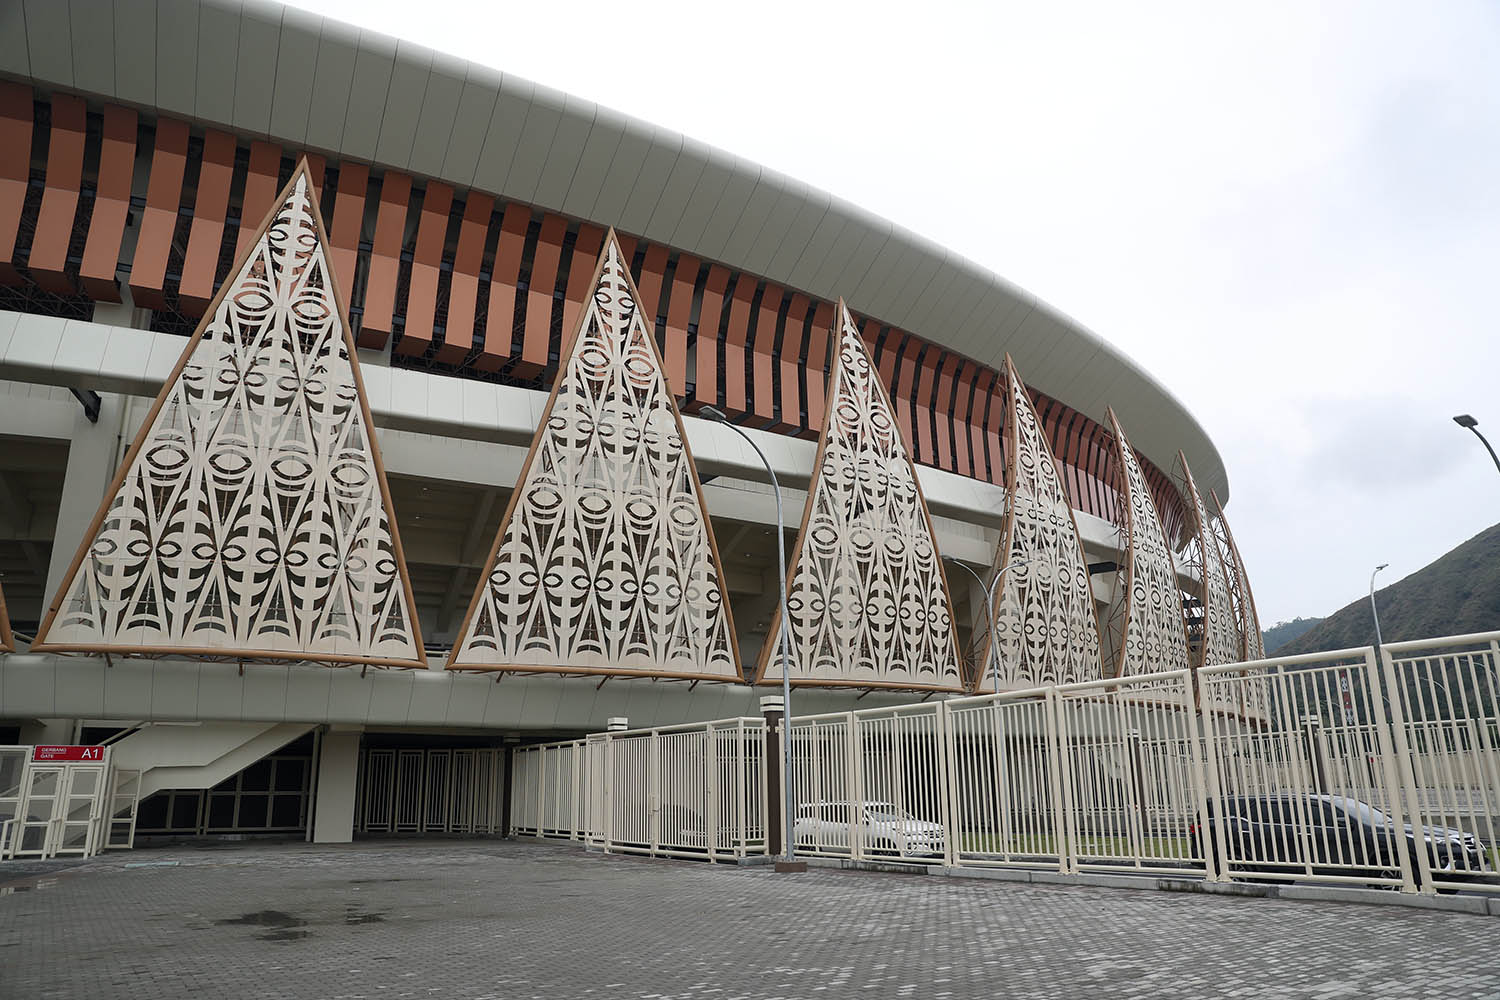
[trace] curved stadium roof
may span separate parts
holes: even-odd
[[[0,6],[0,74],[169,113],[235,131],[442,180],[629,232],[832,301],[841,295],[856,312],[898,326],[997,369],[1008,350],[1029,385],[1107,425],[1106,407],[1113,404],[1134,446],[1162,470],[1171,470],[1177,448],[1184,450],[1201,486],[1229,496],[1223,461],[1201,425],[1169,391],[1126,355],[1080,324],[985,268],[887,220],[789,177],[674,133],[515,76],[265,0],[101,0],[97,3],[11,3]]]

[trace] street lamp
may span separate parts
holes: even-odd
[[[1389,564],[1379,564],[1371,574],[1369,596],[1375,628],[1377,647],[1383,646],[1378,615],[1378,609],[1375,598],[1375,578],[1378,573],[1387,568]]]
[[[1484,445],[1489,452],[1498,470],[1500,470],[1500,457],[1484,436],[1477,428],[1478,421],[1473,416],[1466,414],[1462,414],[1452,417],[1456,424],[1472,431]]]
[[[986,668],[992,671],[996,694],[1000,694],[1000,683],[998,657],[996,646],[996,623],[994,613],[994,591],[1004,574],[1011,566],[1030,563],[1033,559],[1027,558],[1015,559],[1001,566],[987,585],[977,572],[965,563],[951,556],[942,556],[944,560],[960,567],[974,577],[986,594],[986,608],[989,620],[989,634],[990,638]]]
[[[724,425],[739,434],[752,448],[761,460],[770,478],[776,503],[778,562],[778,581],[780,588],[780,616],[779,641],[781,649],[783,708],[783,807],[785,860],[791,862],[794,858],[794,806],[793,802],[791,734],[792,704],[790,695],[789,618],[786,587],[786,561],[784,543],[783,507],[779,483],[769,460],[753,439],[738,426],[731,423],[723,412],[706,404],[699,409],[699,416]]]

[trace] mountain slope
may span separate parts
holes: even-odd
[[[1299,617],[1289,621],[1280,622],[1262,631],[1263,645],[1268,655],[1273,654],[1284,645],[1295,640],[1326,619],[1311,617],[1307,618]]]
[[[1389,642],[1500,630],[1500,526],[1495,524],[1410,576],[1376,592],[1383,638]],[[1368,596],[1360,597],[1299,637],[1274,650],[1278,656],[1370,645],[1376,640]]]

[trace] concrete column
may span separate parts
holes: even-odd
[[[319,757],[314,810],[313,843],[348,843],[352,841],[355,798],[361,728],[333,726],[322,735]]]
[[[117,469],[120,437],[126,408],[124,396],[101,394],[101,405],[98,423],[90,423],[80,408],[75,417],[48,572],[45,594],[48,601],[55,595]]]

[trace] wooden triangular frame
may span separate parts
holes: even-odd
[[[1210,520],[1213,535],[1219,547],[1231,589],[1231,599],[1235,609],[1237,626],[1240,632],[1243,661],[1255,661],[1265,658],[1264,640],[1260,629],[1258,616],[1247,572],[1227,521],[1222,504],[1215,489],[1211,487],[1210,494],[1214,507]]]
[[[1243,639],[1234,609],[1227,569],[1210,526],[1206,508],[1183,451],[1177,452],[1178,488],[1183,495],[1191,522],[1189,548],[1199,574],[1199,589],[1196,596],[1202,605],[1204,634],[1193,666],[1197,668],[1236,662],[1243,651]]]
[[[948,618],[947,643],[952,658],[953,684],[924,684],[911,681],[885,681],[862,678],[832,679],[793,675],[789,680],[793,687],[841,687],[946,692],[964,692],[966,687],[954,623],[953,607],[930,513],[925,502],[912,458],[911,444],[895,415],[894,407],[843,300],[839,299],[831,330],[833,361],[828,378],[822,426],[802,520],[787,567],[786,584],[789,601],[792,596],[804,552],[810,520],[814,513],[833,421],[836,414],[837,395],[843,366],[843,345],[846,328],[855,330],[851,339],[862,356],[871,385],[889,416],[916,494],[916,502],[933,551],[934,575],[939,583]],[[756,684],[780,682],[780,670],[769,676],[772,657],[778,654],[782,609],[778,606],[772,618],[753,679]],[[791,660],[796,663],[799,659],[794,643]]]
[[[1012,598],[1024,606],[1015,577],[1009,569],[1016,559],[1017,519],[1020,456],[1022,452],[1020,411],[1023,406],[1036,430],[1035,441],[1038,461],[1046,463],[1068,508],[1068,517],[1078,561],[1073,569],[1080,571],[1086,590],[1087,612],[1086,621],[1075,624],[1092,630],[1092,664],[1070,664],[1079,671],[1089,671],[1090,676],[1064,675],[1043,680],[1029,674],[1019,687],[1033,687],[1100,679],[1103,670],[1102,657],[1103,644],[1088,571],[1088,561],[1062,472],[1014,362],[1007,351],[1004,361],[1006,411],[1004,421],[1006,467],[1004,484],[1008,500],[999,543],[991,572],[999,571],[1007,578],[995,585],[994,620],[998,620],[1007,599]],[[987,633],[974,681],[974,690],[982,692],[991,664],[991,646],[996,637]]]
[[[425,668],[427,664],[409,576],[353,338],[337,276],[328,255],[328,240],[307,162],[303,158],[257,228],[255,236],[217,292],[152,405],[108,490],[41,624],[33,651],[69,651],[123,655],[176,656],[267,662],[307,662]],[[56,620],[69,595],[84,559],[98,542],[108,514],[152,433],[162,410],[210,327],[219,321],[218,313],[227,295],[245,287],[269,253],[272,224],[298,194],[299,186],[316,233],[317,246],[307,251],[309,264],[321,254],[324,291],[299,304],[327,308],[329,298],[351,373],[360,422],[384,516],[399,593],[390,593],[391,584],[385,584],[387,599],[379,616],[386,619],[371,630],[370,646],[379,632],[400,630],[401,644],[413,650],[410,656],[372,654],[346,648],[304,650],[288,642],[243,648],[171,643],[51,640]],[[339,562],[326,573],[350,573],[348,551],[337,553]],[[403,623],[392,618],[395,602],[403,602]],[[356,641],[342,638],[329,640],[336,648],[356,645]],[[359,556],[366,566],[376,564]],[[372,574],[360,582],[368,586]],[[356,488],[367,488],[368,478]]]
[[[720,672],[698,669],[643,669],[608,663],[552,662],[523,662],[506,655],[503,662],[482,662],[466,658],[477,614],[491,585],[500,553],[549,432],[549,423],[591,321],[598,322],[602,281],[612,253],[618,264],[619,278],[633,304],[642,301],[613,229],[608,230],[589,288],[590,295],[574,330],[565,330],[556,378],[497,531],[493,543],[445,666],[446,669],[500,672],[553,673],[624,677],[650,677],[742,683],[743,678],[727,583],[710,516],[673,389],[667,382],[666,371],[652,327],[635,308],[625,326],[627,331],[639,326],[660,384],[682,448],[680,462],[688,473],[694,502],[702,524],[721,609],[728,668]],[[539,593],[542,577],[539,572],[537,584]]]
[[[3,586],[0,586],[0,652],[14,652],[14,637],[11,627],[4,595]]]
[[[1122,624],[1115,662],[1115,676],[1125,676],[1189,668],[1187,634],[1180,606],[1180,595],[1175,568],[1160,514],[1145,482],[1144,474],[1112,406],[1107,413],[1116,447],[1117,487],[1125,565],[1119,571],[1123,584]],[[1145,623],[1152,626],[1139,639],[1144,647],[1137,659],[1149,659],[1154,647],[1164,643],[1172,648],[1161,650],[1162,663],[1146,663],[1149,669],[1132,671],[1127,657],[1138,614],[1149,617],[1152,607],[1141,608],[1135,588],[1138,579],[1143,579],[1143,591],[1148,601],[1164,602],[1171,606],[1160,611],[1161,621]],[[1144,579],[1148,572],[1160,576],[1163,566],[1144,564],[1153,554],[1143,551],[1138,543],[1141,533],[1160,548],[1169,581]],[[1137,501],[1142,505],[1140,512],[1133,509]]]

